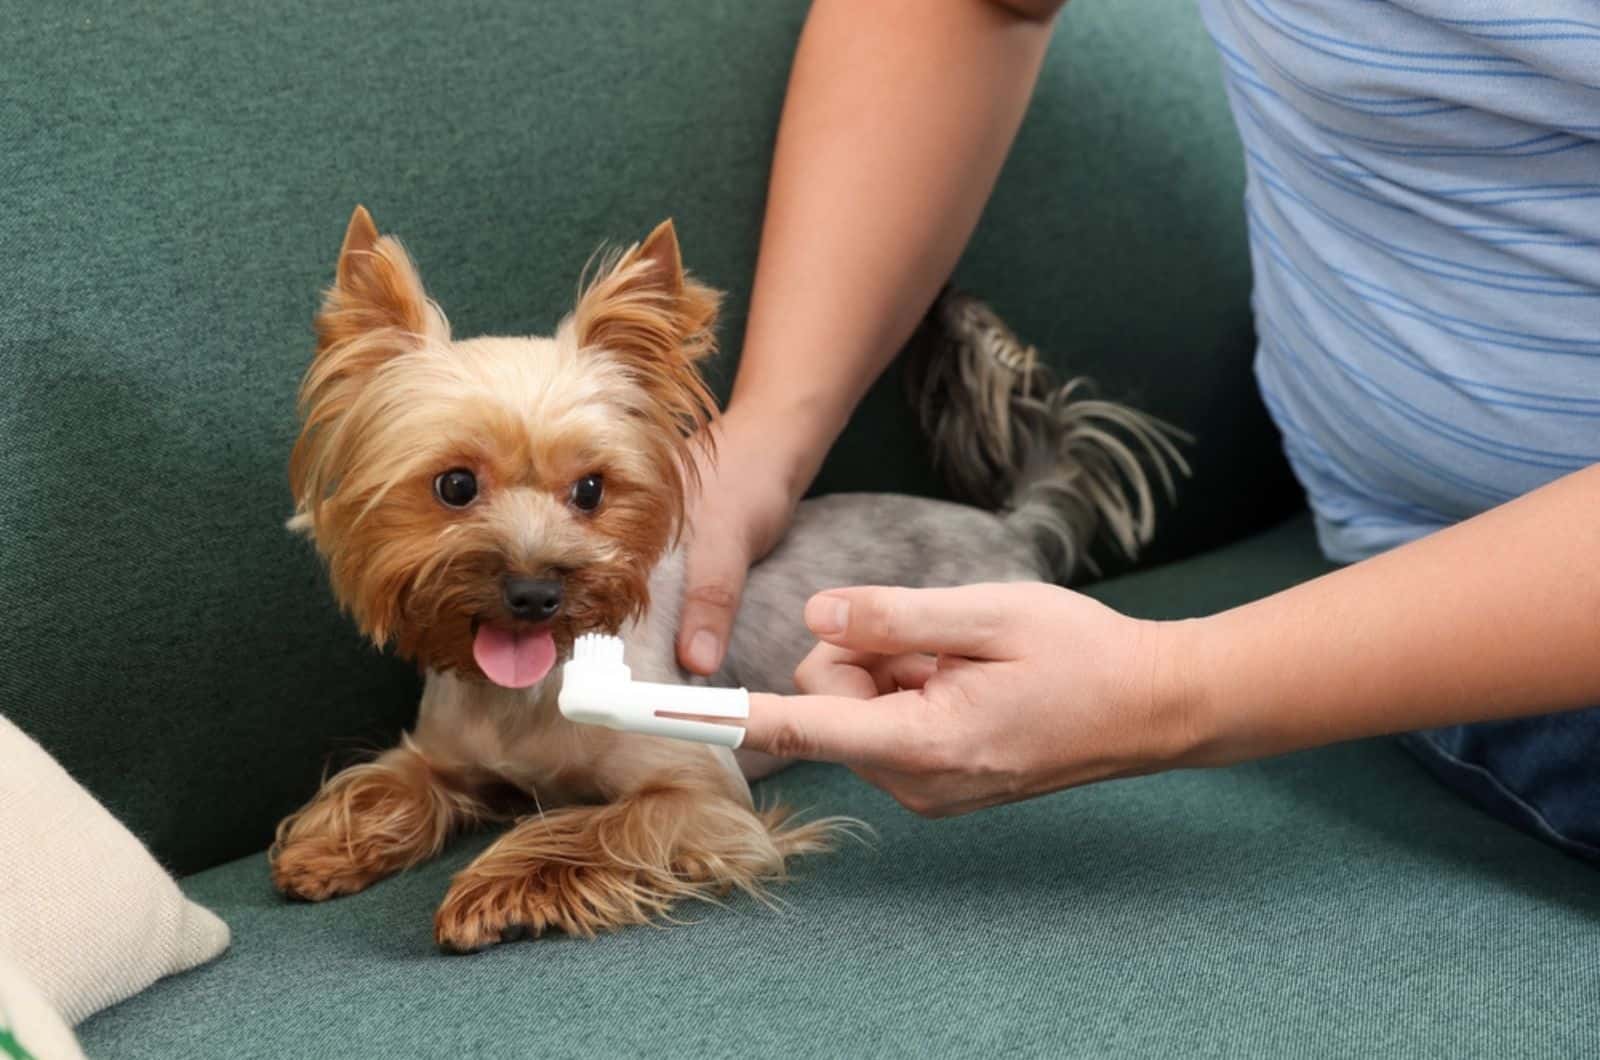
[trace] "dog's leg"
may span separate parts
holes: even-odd
[[[827,849],[841,822],[828,820],[793,825],[784,810],[757,811],[726,793],[721,782],[705,783],[679,773],[665,774],[607,805],[571,807],[524,819],[456,877],[436,917],[436,940],[444,949],[468,953],[510,939],[556,931],[582,936],[655,919],[680,900],[712,898],[737,889],[763,898],[767,884],[784,877],[786,857]]]
[[[437,854],[456,827],[491,816],[488,805],[433,767],[409,738],[374,761],[350,767],[329,779],[307,805],[280,822],[269,856],[274,884],[287,896],[316,901],[358,892],[374,882]]]

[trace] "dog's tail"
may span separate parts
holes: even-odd
[[[1131,559],[1153,534],[1156,508],[1151,481],[1152,473],[1170,500],[1175,491],[1174,471],[1187,476],[1190,468],[1175,443],[1190,440],[1184,432],[1132,407],[1095,398],[1089,381],[1080,377],[1058,386],[1036,349],[1023,343],[986,304],[970,296],[947,289],[930,312],[928,341],[919,343],[905,370],[908,390],[937,464],[960,499],[1004,513],[1006,522],[1035,546],[1049,575],[1066,582],[1082,569],[1096,570],[1088,550],[1101,536]]]

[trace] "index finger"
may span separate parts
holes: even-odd
[[[977,584],[952,587],[918,588],[859,586],[824,590],[809,599],[803,613],[809,630],[825,642],[849,649],[888,655],[919,653],[990,657],[996,641],[1009,622],[1015,589],[1012,585]]]
[[[912,726],[918,723],[923,694],[918,690],[907,690],[867,699],[822,695],[783,696],[763,693],[750,694],[750,710],[741,747],[788,758],[799,758],[850,765],[893,766],[901,761],[912,739]]]
[[[802,694],[868,699],[905,689],[922,687],[937,669],[937,658],[931,655],[912,653],[888,656],[856,651],[821,642],[807,656],[796,669],[794,676],[795,688]]]

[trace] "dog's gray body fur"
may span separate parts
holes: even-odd
[[[947,291],[929,314],[930,331],[907,367],[907,383],[935,457],[957,494],[983,507],[894,494],[839,494],[803,501],[783,542],[749,572],[724,666],[708,683],[782,693],[794,692],[793,671],[815,642],[802,620],[803,605],[812,594],[829,588],[866,584],[925,587],[1026,580],[1066,580],[1091,563],[1086,553],[1099,535],[1131,556],[1153,531],[1154,507],[1147,466],[1171,493],[1171,467],[1188,471],[1170,437],[1181,433],[1133,409],[1085,396],[1083,379],[1058,387],[1032,347],[1025,346],[984,303]],[[707,682],[678,668],[674,646],[683,594],[683,554],[677,550],[664,559],[652,576],[650,613],[624,632],[629,662],[640,680]]]
[[[787,535],[774,551],[750,571],[730,641],[726,663],[709,684],[781,693],[794,692],[793,671],[816,641],[802,621],[803,604],[815,592],[843,586],[868,584],[925,587],[1050,578],[1050,573],[1037,549],[997,514],[954,503],[902,495],[861,493],[832,495],[803,502]],[[638,679],[683,682],[692,678],[676,664],[675,640],[683,592],[683,554],[676,550],[657,567],[651,579],[652,606],[648,615],[625,633],[628,661]]]

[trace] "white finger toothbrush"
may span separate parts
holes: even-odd
[[[745,720],[749,715],[749,694],[744,688],[728,689],[634,681],[623,659],[624,642],[618,637],[587,633],[575,640],[572,657],[563,667],[562,687],[557,700],[561,713],[571,721],[614,729],[738,748],[744,738],[744,726],[661,716],[667,714]]]

